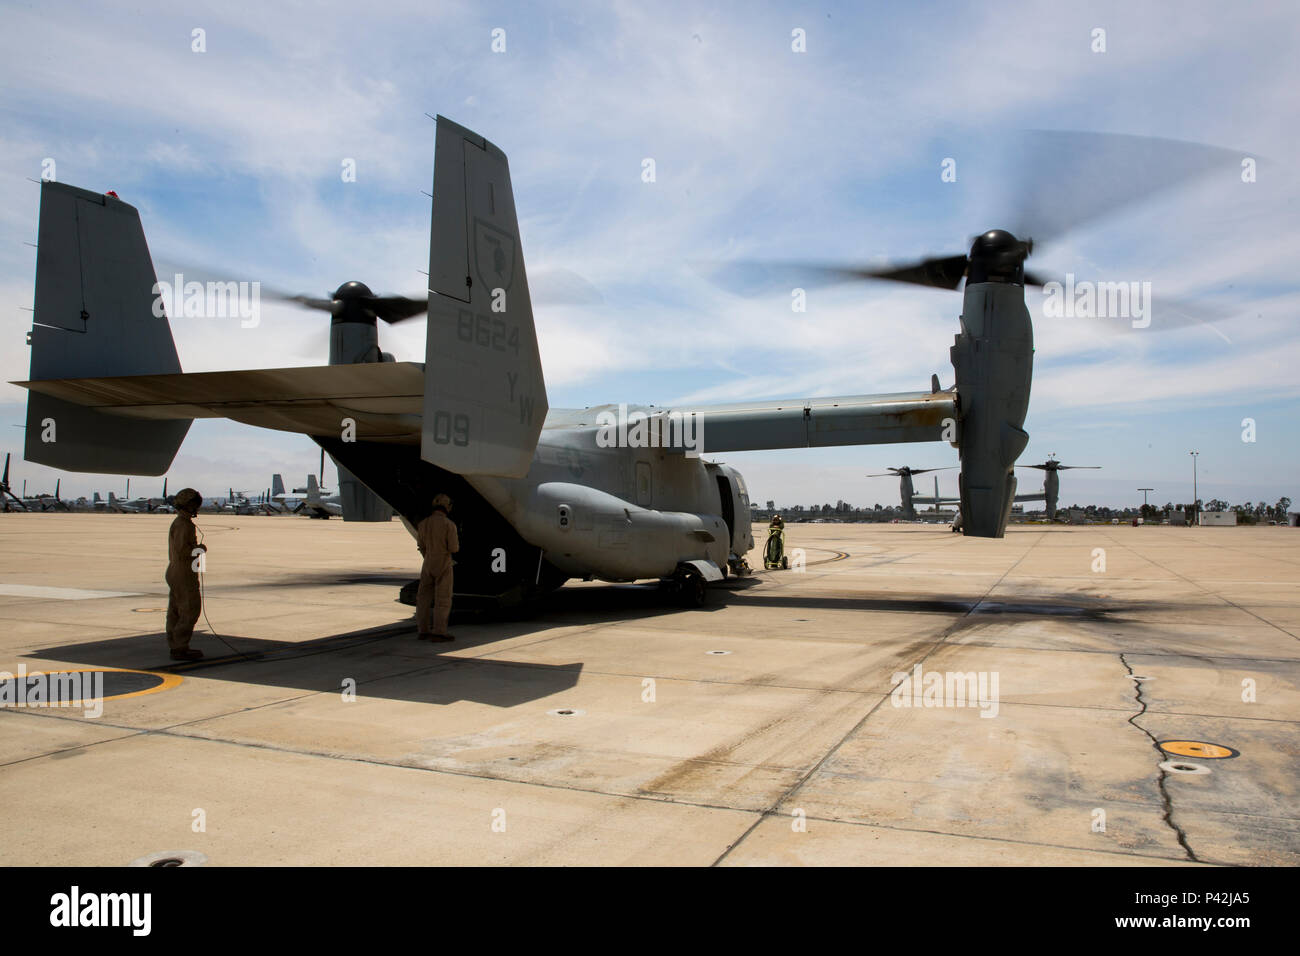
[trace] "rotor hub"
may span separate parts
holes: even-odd
[[[1032,247],[1032,242],[1019,240],[1011,232],[1001,229],[993,229],[977,237],[972,244],[969,256],[967,283],[997,282],[1024,286],[1024,262]]]
[[[368,305],[374,300],[374,293],[363,283],[355,280],[343,283],[334,293],[335,307],[332,311],[331,325],[347,323],[365,324],[373,326],[377,325],[377,315]]]
[[[355,280],[346,282],[339,287],[332,296],[336,299],[343,300],[372,297],[374,293],[363,283]]]

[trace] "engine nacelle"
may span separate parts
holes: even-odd
[[[1029,440],[1022,426],[1027,413],[1032,375],[1033,341],[1031,320],[1024,302],[1024,287],[1010,280],[966,283],[960,330],[949,353],[955,370],[959,410],[958,446],[961,462],[960,485],[963,534],[984,537],[1003,537],[1017,487],[1013,466]]]

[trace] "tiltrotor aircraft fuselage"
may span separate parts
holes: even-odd
[[[967,260],[961,328],[950,350],[956,386],[912,393],[795,399],[691,407],[605,406],[563,411],[548,405],[506,156],[482,137],[439,117],[435,151],[425,363],[395,362],[377,348],[377,320],[396,321],[425,310],[422,301],[375,296],[357,282],[312,305],[332,312],[331,366],[182,374],[167,317],[157,312],[154,268],[136,209],[114,197],[47,181],[42,189],[27,428],[26,459],[73,471],[154,475],[167,471],[194,417],[218,417],[308,435],[410,527],[429,513],[435,493],[450,493],[462,544],[455,576],[457,595],[513,604],[575,577],[622,581],[662,578],[698,599],[706,582],[740,569],[753,543],[747,487],[737,470],[711,459],[729,451],[945,440],[960,450],[962,511],[967,535],[1002,537],[1015,491],[1014,463],[1023,449],[1032,364],[1032,334],[1022,286],[1026,246],[1004,231],[977,237]],[[58,440],[41,441],[53,422]]]

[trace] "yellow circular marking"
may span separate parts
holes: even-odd
[[[1208,759],[1222,759],[1238,756],[1239,752],[1231,748],[1203,741],[1174,740],[1160,742],[1159,747],[1168,753],[1180,756]]]
[[[28,671],[24,676],[28,678],[35,676],[46,676],[62,674],[103,672],[136,673],[161,678],[161,682],[154,686],[140,690],[102,697],[99,701],[105,701],[146,695],[176,688],[185,680],[180,674],[164,673],[135,669],[104,667],[95,667],[91,668],[82,668],[62,669],[50,672]],[[51,705],[45,703],[25,705],[38,707]],[[17,679],[18,674],[12,673],[12,679]],[[70,701],[67,706],[77,706]],[[84,699],[76,703],[84,703]]]

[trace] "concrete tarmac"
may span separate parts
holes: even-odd
[[[1300,536],[1293,529],[1013,526],[1003,540],[965,538],[937,525],[789,524],[786,544],[805,566],[726,581],[698,611],[668,605],[653,586],[569,583],[526,619],[454,624],[455,644],[420,643],[397,589],[418,574],[418,554],[402,525],[201,514],[206,543],[205,608],[194,642],[209,660],[174,666],[163,639],[167,516],[105,514],[0,514],[0,671],[105,673],[102,707],[0,704],[0,864],[124,865],[158,851],[198,851],[213,865],[431,864],[754,865],[1298,865],[1300,854]]]

